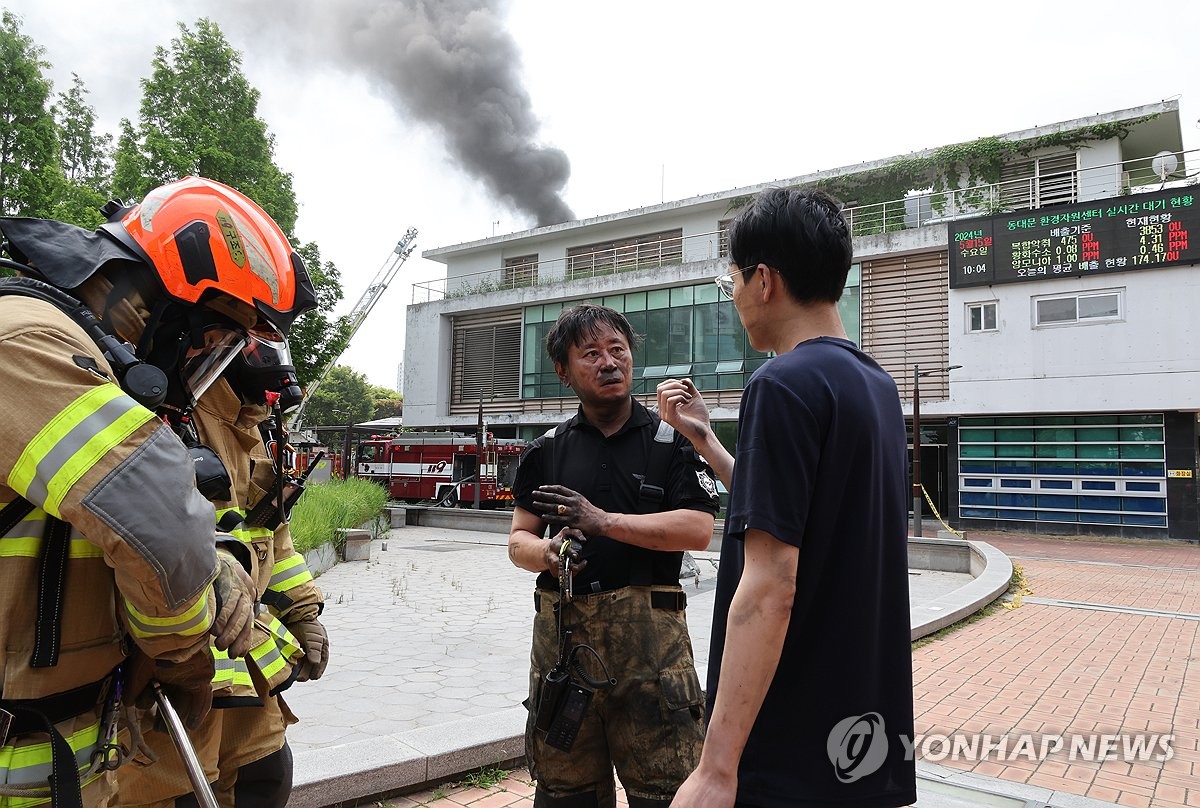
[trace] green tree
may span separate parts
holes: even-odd
[[[59,94],[59,101],[52,109],[58,128],[60,163],[65,180],[61,192],[57,194],[53,217],[90,229],[97,227],[105,220],[99,209],[109,198],[111,179],[111,165],[112,135],[96,132],[96,110],[85,101],[88,91],[77,74],[73,74],[73,82],[70,90]]]
[[[371,420],[375,413],[373,398],[373,386],[369,384],[364,374],[358,373],[346,366],[335,365],[305,407],[304,425],[309,427],[343,425]]]
[[[222,182],[239,190],[260,204],[290,238],[293,234],[298,210],[290,176],[274,163],[274,139],[257,113],[259,93],[242,74],[240,53],[232,48],[215,22],[201,17],[192,29],[180,22],[179,35],[167,48],[156,48],[150,77],[142,81],[143,96],[137,128],[123,126],[117,151],[114,190],[123,197],[139,198],[154,187],[187,175],[197,175]]]
[[[296,249],[303,259],[316,291],[319,308],[304,315],[294,323],[289,334],[289,345],[300,381],[306,385],[313,383],[322,371],[337,359],[346,348],[349,325],[345,316],[332,318],[332,310],[343,297],[339,269],[331,262],[322,260],[317,243],[309,242]]]
[[[257,201],[295,244],[296,203],[291,176],[274,163],[274,139],[257,113],[259,93],[242,74],[240,53],[230,46],[218,26],[209,19],[200,19],[190,28],[180,22],[178,37],[155,51],[150,77],[142,81],[143,94],[137,124],[123,119],[115,153],[112,186],[116,197],[139,200],[151,189],[187,175],[196,175],[226,183]],[[345,350],[347,327],[343,318],[333,318],[332,310],[342,297],[340,274],[332,262],[322,262],[315,242],[299,247],[317,291],[319,309],[298,319],[288,336],[300,381],[308,385]]]
[[[48,106],[52,85],[42,72],[51,66],[43,59],[44,49],[20,31],[20,18],[5,9],[0,17],[0,214],[42,217],[52,215],[54,191],[61,187],[61,172],[58,165],[55,123]]]
[[[395,417],[401,417],[403,412],[403,398],[401,394],[390,388],[379,386],[372,386],[372,397],[375,411],[374,415],[375,419]]]

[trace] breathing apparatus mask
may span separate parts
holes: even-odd
[[[195,469],[197,488],[205,498],[215,502],[225,502],[231,499],[231,478],[219,456],[201,441],[191,417],[198,400],[217,381],[248,343],[246,328],[231,317],[205,306],[183,308],[171,306],[160,317],[153,331],[153,342],[148,342],[147,361],[164,369],[172,380],[167,398],[158,411],[172,427],[191,455]]]
[[[295,410],[303,400],[303,395],[286,339],[268,323],[261,321],[248,331],[248,339],[245,346],[233,360],[226,376],[234,390],[243,402],[250,405],[267,405],[268,394],[278,394],[278,411],[285,416]]]

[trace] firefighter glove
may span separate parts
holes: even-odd
[[[163,659],[155,660],[140,652],[136,652],[130,660],[129,685],[138,707],[148,709],[155,704],[155,697],[149,682],[157,680],[187,728],[196,729],[210,710],[212,702],[212,678],[214,674],[214,661],[209,648],[205,647],[179,662],[173,662]]]
[[[222,548],[217,549],[218,570],[213,583],[217,613],[210,630],[214,637],[214,644],[218,650],[227,651],[230,657],[244,657],[251,647],[254,618],[254,603],[257,597],[256,587],[248,574],[233,554]]]
[[[296,681],[300,682],[319,679],[323,674],[328,663],[329,649],[328,636],[325,628],[316,618],[292,623],[287,627],[300,643],[304,651],[304,657],[298,662],[298,673]]]

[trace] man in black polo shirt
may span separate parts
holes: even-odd
[[[516,504],[508,543],[510,559],[520,568],[538,572],[526,752],[536,785],[536,808],[611,808],[615,805],[614,765],[631,807],[666,806],[699,759],[703,735],[703,702],[684,614],[685,599],[678,582],[683,551],[708,547],[719,502],[711,471],[687,441],[631,397],[633,331],[623,315],[606,307],[584,304],[564,311],[547,337],[547,350],[559,377],[581,401],[578,414],[529,444],[519,466],[514,489]],[[559,617],[573,647],[591,647],[575,656],[585,672],[572,668],[571,678],[593,690],[571,748],[537,727],[546,676],[560,658]],[[565,553],[570,554],[574,571],[573,598],[559,609],[559,574]]]
[[[742,395],[735,461],[712,434],[703,400],[690,380],[659,384],[658,401],[663,417],[692,439],[730,490],[716,593],[708,677],[709,724],[700,766],[677,793],[676,806],[838,806],[842,808],[888,808],[916,801],[915,764],[906,751],[914,735],[907,565],[907,439],[897,389],[891,377],[847,338],[837,307],[852,260],[851,236],[837,202],[821,192],[773,189],[760,193],[730,226],[731,272],[716,281],[734,303],[752,346],[777,355],[753,374]]]

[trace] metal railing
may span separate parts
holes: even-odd
[[[937,191],[919,188],[901,199],[848,207],[844,211],[852,236],[859,237],[908,230],[964,218],[1121,195],[1197,183],[1200,174],[1183,175],[1178,170],[1164,178],[1153,172],[1149,158],[1064,171],[1057,171],[1030,178]],[[413,304],[483,293],[541,285],[720,258],[727,236],[721,230],[639,244],[626,245],[524,265],[520,274],[500,268],[415,283],[412,287]],[[1174,153],[1180,168],[1193,158],[1200,158],[1200,150],[1187,150]]]

